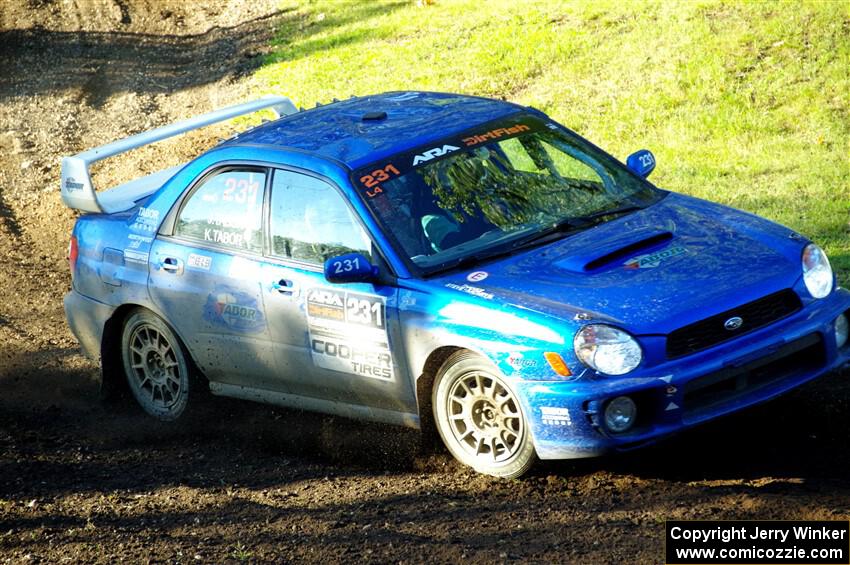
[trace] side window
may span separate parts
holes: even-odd
[[[272,253],[277,256],[318,264],[333,256],[349,252],[359,252],[369,257],[371,245],[370,240],[337,190],[326,182],[303,174],[277,170],[274,174],[271,198],[271,215]]]
[[[266,173],[261,170],[230,170],[216,174],[207,180],[189,197],[181,210],[175,226],[175,235],[198,240],[232,249],[261,253],[263,249],[262,218],[263,201]]]

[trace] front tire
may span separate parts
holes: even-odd
[[[128,315],[123,327],[121,346],[123,365],[129,388],[141,408],[148,414],[162,421],[176,421],[184,412],[188,404],[189,392],[189,366],[186,355],[178,338],[163,320],[149,311],[139,309]]]
[[[435,380],[432,396],[433,409],[436,426],[445,445],[456,459],[482,473],[503,478],[516,478],[526,473],[536,461],[536,457],[529,428],[521,404],[512,389],[496,368],[479,356],[466,351],[460,351],[449,357],[441,368]]]

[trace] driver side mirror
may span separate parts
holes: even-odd
[[[626,162],[628,168],[633,172],[642,178],[646,178],[654,169],[656,165],[656,161],[654,156],[650,150],[642,149],[629,155]]]
[[[350,253],[328,258],[324,264],[324,277],[330,282],[336,284],[359,282],[369,282],[374,281],[378,278],[379,272],[378,267],[371,264],[367,258],[362,253]]]

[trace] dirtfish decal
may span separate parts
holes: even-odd
[[[629,269],[656,268],[663,261],[688,252],[684,247],[673,247],[659,252],[637,256],[630,259],[623,264],[624,268]]]
[[[265,328],[265,320],[256,298],[244,292],[225,286],[217,286],[214,292],[210,294],[204,307],[204,319],[214,325],[223,326],[239,332],[258,332]]]

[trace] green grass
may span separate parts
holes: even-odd
[[[825,247],[843,285],[850,285],[850,46],[850,10],[845,2],[591,2],[444,0],[421,7],[412,1],[365,2],[318,0],[308,2],[283,1],[282,7],[295,9],[280,30],[266,65],[253,76],[257,91],[284,93],[303,106],[349,96],[399,89],[452,91],[503,98],[539,108],[622,159],[637,148],[651,148],[660,163],[651,180],[663,188],[716,201],[759,214],[799,230]]]

